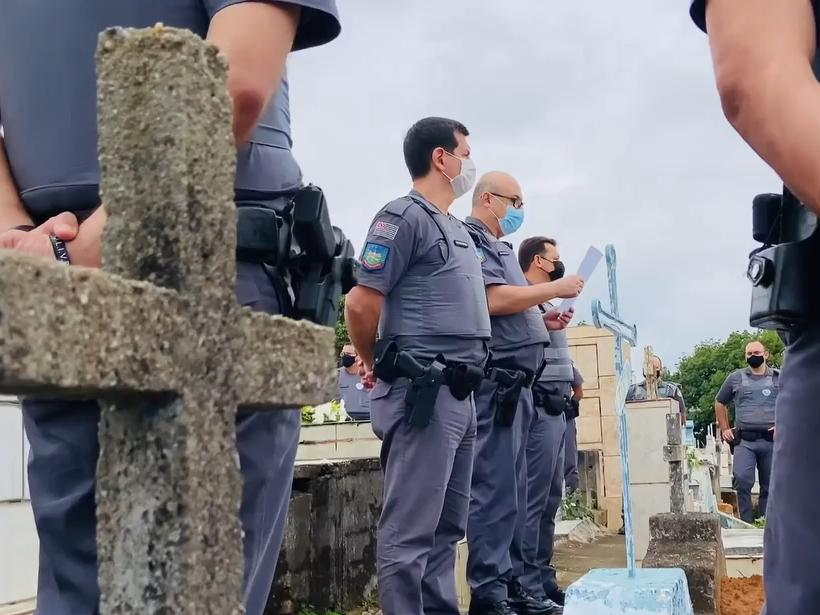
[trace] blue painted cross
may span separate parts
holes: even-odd
[[[637,342],[637,325],[630,325],[622,320],[619,313],[616,271],[616,254],[613,245],[607,245],[605,252],[611,310],[607,311],[602,306],[600,300],[595,300],[592,304],[592,315],[595,326],[599,328],[606,328],[614,334],[616,339],[615,361],[617,377],[615,400],[616,412],[619,418],[620,444],[623,490],[624,525],[627,555],[627,565],[629,577],[635,577],[635,556],[629,464],[629,440],[627,416],[625,409],[626,394],[631,381],[631,366],[628,358],[624,358],[623,343],[627,341],[633,348]]]

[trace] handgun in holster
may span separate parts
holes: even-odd
[[[413,427],[424,428],[428,426],[433,416],[439,389],[445,382],[446,363],[441,355],[425,366],[405,351],[399,350],[395,341],[377,343],[374,373],[380,379],[391,382],[400,377],[407,377],[410,381],[405,397],[405,421]]]
[[[335,325],[338,318],[339,298],[355,286],[357,265],[352,245],[339,228],[331,225],[326,199],[321,189],[311,184],[297,191],[291,198],[271,197],[264,194],[248,191],[237,194],[237,259],[248,262],[256,262],[264,264],[276,288],[282,314],[295,319],[305,319],[327,326]]]
[[[523,371],[493,366],[488,362],[488,367],[485,373],[487,378],[497,383],[495,398],[496,407],[495,420],[498,425],[507,427],[513,425],[519,399],[528,377]]]

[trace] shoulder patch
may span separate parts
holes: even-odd
[[[361,259],[361,264],[363,268],[369,271],[378,271],[383,269],[387,263],[390,251],[390,247],[372,242],[368,242],[364,248]]]
[[[372,228],[371,233],[374,236],[383,237],[392,241],[396,238],[399,230],[399,226],[383,220],[377,220]]]

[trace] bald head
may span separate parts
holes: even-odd
[[[499,171],[491,171],[481,176],[475,188],[472,201],[474,210],[481,207],[482,202],[485,203],[493,201],[491,194],[502,195],[511,199],[517,199],[522,200],[521,188],[517,180],[511,175],[507,173]],[[510,203],[509,199],[505,205]]]
[[[663,365],[661,360],[657,355],[653,355],[650,361],[656,376],[660,377],[663,371]],[[649,374],[644,373],[644,376],[647,376]]]

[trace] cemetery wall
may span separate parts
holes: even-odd
[[[297,465],[294,480],[284,542],[277,567],[277,575],[265,615],[294,614],[307,605],[320,612],[326,610],[345,611],[361,606],[365,598],[374,593],[376,586],[376,530],[382,502],[382,475],[378,458],[365,458],[333,462],[313,462]]]

